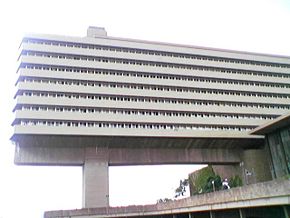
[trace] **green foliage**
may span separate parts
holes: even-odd
[[[189,184],[189,180],[187,179],[183,179],[185,180],[180,180],[180,184],[179,186],[175,191],[175,198],[179,197],[180,196],[184,196],[184,195],[186,191],[186,186],[190,185]]]
[[[203,193],[205,193],[221,190],[222,186],[222,181],[220,176],[218,175],[213,176],[209,177],[205,185],[204,184]]]
[[[220,176],[214,172],[213,168],[209,165],[208,167],[203,168],[200,170],[193,173],[189,176],[191,195],[199,194],[222,190],[222,180]],[[242,186],[242,180],[237,174],[229,179],[229,186],[232,188],[240,186]]]
[[[171,200],[173,199],[165,198],[163,199],[161,199],[157,200],[157,203],[165,203],[173,201]]]
[[[238,175],[234,175],[236,176],[231,177],[229,181],[229,185],[231,188],[238,187],[243,185],[242,180]]]
[[[281,176],[282,179],[290,179],[290,174],[286,174],[286,175]]]
[[[214,178],[215,176],[215,174],[212,167],[210,166],[203,168],[190,175],[191,191],[191,194],[196,194],[205,192],[204,191],[204,189],[209,190],[208,183],[209,178]]]

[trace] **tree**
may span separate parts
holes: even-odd
[[[203,189],[202,193],[206,193],[216,191],[221,190],[222,184],[221,177],[218,175],[213,175],[215,176],[210,176],[207,180],[207,181],[204,186]]]
[[[231,177],[229,181],[229,185],[231,188],[236,187],[242,186],[243,185],[242,180],[238,175],[234,175],[236,176]]]
[[[180,196],[184,196],[186,191],[186,186],[190,185],[189,184],[189,180],[187,179],[183,179],[185,180],[180,180],[180,184],[179,186],[175,191],[175,198],[176,198]]]
[[[157,203],[165,203],[173,201],[171,200],[173,199],[165,198],[163,199],[161,199],[157,200]]]

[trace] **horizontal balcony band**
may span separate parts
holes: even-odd
[[[92,121],[107,122],[140,123],[147,123],[170,124],[191,124],[214,125],[223,125],[252,126],[258,126],[270,120],[261,119],[241,118],[229,118],[198,116],[200,117],[178,116],[166,116],[158,115],[160,116],[148,115],[132,115],[101,113],[95,113],[65,112],[56,112],[34,111],[16,111],[15,115],[15,119],[14,124],[18,120],[45,120],[68,121]]]
[[[212,131],[200,130],[178,129],[166,129],[132,128],[109,128],[87,127],[77,127],[47,126],[28,126],[14,125],[14,135],[38,135],[75,136],[108,136],[131,137],[158,137],[165,138],[167,137],[186,138],[242,138],[263,139],[263,136],[258,136],[248,135],[246,131]]]
[[[139,98],[166,99],[191,101],[196,100],[194,101],[205,100],[210,101],[233,102],[255,103],[264,104],[284,104],[286,105],[290,103],[290,97],[287,95],[268,93],[254,93],[248,92],[246,93],[240,92],[217,90],[218,91],[208,90],[197,90],[193,92],[171,91],[148,90],[144,89],[119,88],[117,87],[94,87],[90,86],[70,85],[55,84],[39,83],[28,83],[20,82],[17,87],[18,93],[22,91],[41,92],[56,93],[77,93],[80,95],[87,95],[122,96],[132,98]],[[274,95],[280,96],[275,98]],[[262,95],[261,97],[256,95]]]
[[[46,45],[30,44],[22,44],[22,51],[30,51],[56,54],[65,55],[72,55],[93,57],[97,57],[110,58],[132,60],[152,62],[165,63],[185,65],[194,65],[210,67],[230,69],[247,70],[264,71],[262,72],[288,73],[289,69],[285,68],[276,67],[262,66],[247,64],[231,63],[225,62],[211,61],[203,60],[202,58],[198,59],[181,58],[161,56],[149,55],[139,54],[141,53],[116,52],[108,50],[96,50],[79,48],[63,47],[58,47]]]
[[[161,72],[157,71],[151,72],[131,70],[122,70],[122,68],[118,69],[111,70],[110,67],[106,69],[102,68],[94,68],[84,67],[70,66],[60,65],[41,63],[23,62],[19,62],[18,73],[22,71],[26,73],[32,73],[36,71],[38,73],[35,75],[42,75],[42,72],[42,71],[46,72],[43,75],[48,76],[54,73],[57,77],[62,74],[65,77],[71,75],[69,71],[64,73],[62,69],[71,70],[72,75],[79,75],[79,78],[83,78],[85,75],[92,79],[96,78],[92,75],[92,71],[100,71],[107,72],[105,76],[109,76],[113,71],[117,74],[123,74],[122,77],[127,74],[144,75],[148,75],[141,78],[145,80],[153,80],[152,76],[173,77],[180,78],[175,80],[180,83],[179,79],[183,80],[184,77],[193,79],[196,78],[213,79],[231,81],[251,82],[255,82],[281,84],[288,84],[285,79],[288,79],[281,76],[266,76],[266,74],[262,74],[260,75],[252,72],[252,73],[247,74],[231,73],[227,71],[223,72],[215,71],[191,70],[178,70],[178,73],[169,69],[167,72]],[[32,67],[39,68],[49,68],[49,70],[39,70],[30,68]],[[28,57],[22,57],[22,60],[27,60]],[[97,76],[100,77],[101,76],[98,72]],[[131,77],[125,76],[126,79]],[[89,73],[85,71],[91,71]]]
[[[107,75],[85,75],[77,74],[61,73],[56,73],[50,74],[49,71],[32,73],[25,69],[26,72],[20,71],[19,77],[17,83],[24,83],[23,80],[28,79],[35,80],[36,85],[38,80],[44,80],[51,81],[51,83],[56,82],[72,83],[76,82],[83,83],[89,83],[95,86],[98,84],[126,85],[140,87],[153,87],[165,89],[167,88],[170,89],[175,88],[187,90],[189,91],[193,89],[202,90],[218,90],[236,92],[246,92],[261,93],[265,94],[269,93],[286,95],[290,95],[290,84],[278,84],[277,83],[278,87],[272,84],[271,87],[269,84],[261,86],[247,85],[234,84],[234,82],[230,82],[233,84],[228,84],[221,81],[220,79],[219,82],[211,82],[204,79],[204,82],[196,81],[192,81],[160,80],[148,78],[149,79],[144,78],[132,77],[128,78],[124,77]],[[279,87],[284,86],[286,87]]]
[[[109,108],[123,108],[128,109],[151,110],[173,111],[196,112],[219,113],[230,113],[237,114],[241,113],[248,114],[255,114],[276,115],[280,115],[289,111],[289,107],[282,108],[279,106],[281,108],[266,108],[246,106],[231,106],[221,103],[221,105],[216,105],[216,106],[208,104],[209,105],[194,104],[196,105],[188,104],[182,104],[158,103],[134,102],[119,101],[107,100],[104,99],[100,100],[76,99],[67,99],[51,97],[29,96],[16,96],[16,105],[36,105],[61,106],[76,107],[74,106],[83,107],[90,107],[97,108],[101,106]]]

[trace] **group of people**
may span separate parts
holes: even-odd
[[[222,182],[222,190],[225,190],[230,189],[230,186],[227,178],[225,178]],[[215,182],[213,179],[211,182],[213,187],[213,191],[215,191]]]

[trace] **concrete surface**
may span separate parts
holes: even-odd
[[[53,211],[45,212],[44,217],[47,218],[69,218],[76,217],[81,218],[118,217],[130,217],[147,216],[186,213],[192,212],[209,211],[238,208],[251,208],[265,206],[286,205],[290,204],[290,179],[279,179],[268,182],[259,183],[237,188],[206,194],[198,195],[188,198],[167,203],[163,203],[152,205],[145,205],[122,207],[113,207],[91,208],[72,210]]]

